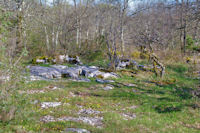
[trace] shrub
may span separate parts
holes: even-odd
[[[137,59],[139,59],[141,54],[142,53],[138,51],[134,51],[133,53],[132,51],[131,57]]]
[[[195,40],[193,40],[191,36],[187,36],[186,40],[187,44],[187,48],[194,51],[198,51],[199,53],[200,49],[200,45],[195,45]]]
[[[84,56],[87,61],[91,61],[102,60],[104,57],[104,52],[100,50],[96,50],[98,51],[90,51]]]
[[[191,36],[187,36],[186,39],[187,46],[192,47],[194,46],[195,42]]]
[[[195,51],[196,51],[200,52],[200,45],[196,45],[198,46],[194,46],[193,49]]]
[[[177,103],[161,103],[163,104],[159,104],[159,105],[155,107],[155,110],[159,113],[167,113],[181,111],[182,107],[182,105]]]
[[[6,58],[8,56],[5,51],[8,49],[0,47],[0,59],[2,63],[0,66],[0,74],[1,72],[0,79],[0,121],[7,123],[8,123],[13,119],[15,118],[15,112],[18,111],[18,104],[22,98],[19,99],[18,88],[19,88],[24,85],[23,77],[24,77],[22,72],[24,70],[21,63],[20,64],[21,60],[20,60],[23,56],[23,52],[20,57],[14,59],[10,58],[12,57]],[[9,61],[9,60],[11,60],[10,64]]]
[[[140,53],[140,58],[143,59],[149,59],[149,55],[144,53]]]

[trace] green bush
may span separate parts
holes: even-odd
[[[191,36],[187,36],[186,39],[187,46],[192,47],[194,46],[195,42]]]
[[[193,50],[196,51],[200,52],[200,44],[198,45],[193,47]]]
[[[178,103],[161,103],[163,104],[159,104],[159,105],[155,107],[155,110],[159,113],[167,113],[181,111],[182,107],[182,105]]]
[[[104,55],[103,51],[99,50],[95,51],[89,51],[87,55],[86,53],[85,59],[89,61],[90,61],[103,60],[101,59],[105,56]]]
[[[188,49],[191,50],[196,51],[200,51],[200,43],[199,45],[195,45],[195,41],[191,36],[187,36],[186,40],[187,46]]]
[[[139,59],[141,56],[141,52],[137,51],[135,51],[131,53],[131,57],[135,59]]]

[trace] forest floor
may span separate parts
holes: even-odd
[[[127,73],[117,73],[122,76],[117,79],[113,79],[115,83],[101,84],[96,82],[95,79],[91,78],[91,82],[76,82],[68,80],[44,81],[35,81],[24,83],[24,86],[18,89],[19,94],[17,97],[17,105],[19,109],[16,113],[15,119],[8,123],[0,123],[0,133],[13,132],[44,132],[53,133],[65,131],[71,128],[78,128],[85,129],[93,133],[124,133],[147,132],[156,132],[185,133],[200,132],[200,99],[191,95],[191,90],[199,88],[199,79],[189,76],[187,65],[177,64],[172,65],[168,65],[166,69],[166,74],[165,78],[161,80],[155,77],[153,73],[140,71],[137,75],[130,75]],[[109,89],[105,89],[106,85]]]

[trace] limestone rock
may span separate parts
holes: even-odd
[[[52,68],[60,69],[62,69],[60,70],[65,69],[69,67],[62,65],[51,65]]]
[[[58,61],[56,62],[65,63],[65,62],[68,63],[80,65],[84,64],[81,62],[79,57],[77,56],[63,55],[59,55],[58,57]]]
[[[0,76],[0,80],[3,81],[9,81],[10,80],[10,76]]]
[[[114,83],[114,81],[112,80],[108,80],[98,79],[97,77],[96,82],[104,84],[105,83]]]
[[[76,78],[74,79],[68,79],[75,82],[91,82],[91,80],[86,78]]]
[[[78,67],[70,67],[72,68],[67,68],[62,70],[61,69],[62,77],[70,77],[76,79],[74,78],[78,78],[78,76],[82,73],[82,69]]]
[[[56,118],[52,116],[48,115],[43,117],[39,120],[45,122],[49,122],[64,121],[70,121],[77,122],[81,122],[94,126],[100,127],[104,124],[102,123],[103,117],[83,117],[79,116],[78,118],[76,117],[64,117]]]
[[[43,80],[48,80],[39,76],[31,75],[30,76],[29,78],[28,76],[28,80],[32,81]]]
[[[61,102],[45,102],[41,103],[41,108],[45,109],[51,107],[56,107],[61,105]]]
[[[72,133],[70,132],[83,133],[89,133],[91,132],[85,129],[77,128],[68,128],[63,132],[70,133],[68,132]]]
[[[120,59],[118,62],[117,66],[116,67],[118,70],[123,69],[136,67],[138,65],[136,61],[128,59]]]
[[[46,63],[46,61],[42,59],[36,59],[36,63]]]
[[[48,67],[35,66],[31,66],[30,69],[30,71],[31,75],[38,76],[49,79],[60,78],[61,78],[61,74],[57,69]]]
[[[82,109],[77,113],[81,115],[81,114],[84,115],[96,115],[101,113],[102,112],[90,109]]]
[[[136,118],[136,115],[135,114],[125,113],[127,114],[124,113],[122,114],[121,114],[124,120],[131,120]]]
[[[81,68],[82,70],[82,74],[81,72],[82,75],[90,78],[93,77],[100,77],[104,79],[111,78],[117,78],[118,76],[118,75],[112,72],[104,72],[100,71],[98,67],[91,66],[91,67],[82,66]]]
[[[27,66],[29,67],[26,67],[30,69],[31,77],[32,75],[31,80],[36,80],[53,79],[58,79],[62,77],[65,77],[75,79],[78,81],[82,82],[90,82],[90,80],[88,79],[83,79],[78,76],[93,77],[98,77],[103,79],[112,78],[117,78],[118,76],[118,75],[112,72],[101,72],[97,67],[79,66],[73,67],[69,67],[61,65],[53,65],[49,67],[35,66]],[[45,79],[42,79],[43,78]]]
[[[106,85],[108,86],[103,87],[103,90],[107,91],[110,90],[111,90],[115,87],[111,85]]]

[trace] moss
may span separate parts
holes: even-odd
[[[124,69],[117,71],[123,75],[129,76],[130,77],[134,77],[137,73],[138,71],[137,70]]]
[[[97,75],[96,77],[100,79],[103,79],[104,78],[103,75]]]
[[[139,59],[141,54],[142,53],[138,51],[134,51],[131,55],[132,58]]]
[[[44,60],[48,63],[53,63],[53,58],[52,57],[44,56],[38,56],[32,59],[32,64],[40,64],[42,63],[38,63],[37,60]]]
[[[173,79],[168,79],[160,81],[152,81],[152,83],[154,83],[159,86],[163,86],[172,85],[176,83],[176,79],[172,78]]]
[[[135,63],[129,63],[131,64],[127,65],[127,68],[130,69],[137,70],[137,65],[133,64]]]
[[[78,55],[68,55],[70,59],[71,58],[75,58],[76,60],[77,56]]]
[[[53,58],[52,57],[48,57],[47,60],[47,62],[52,63],[53,63]]]
[[[143,59],[149,59],[149,55],[145,53],[140,53],[140,58]]]

